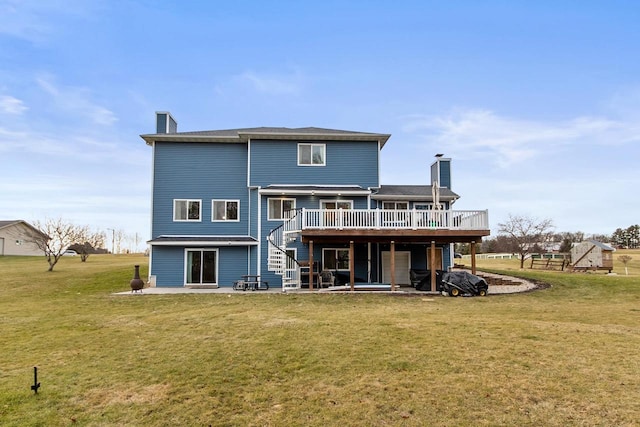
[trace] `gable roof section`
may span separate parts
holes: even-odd
[[[416,201],[432,201],[432,185],[382,185],[371,197],[375,200],[386,200],[401,201],[405,200]],[[461,197],[449,189],[445,187],[440,187],[440,192],[439,196],[442,201],[454,201]]]
[[[615,248],[593,239],[589,239],[586,241],[604,250],[611,251],[615,251]]]
[[[27,222],[23,220],[0,220],[0,229],[6,228],[17,225],[22,224],[43,236],[47,236],[42,231],[33,226]]]
[[[21,222],[20,220],[0,220],[0,229]]]
[[[392,135],[362,132],[310,127],[297,128],[275,127],[256,127],[254,128],[246,128],[219,130],[150,134],[140,135],[149,146],[156,141],[211,142],[228,142],[245,143],[250,139],[283,140],[302,140],[306,141],[321,140],[350,141],[378,141],[381,149]]]

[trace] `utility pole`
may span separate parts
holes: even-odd
[[[112,231],[112,254],[115,254],[115,230],[111,228],[108,228],[106,229]]]

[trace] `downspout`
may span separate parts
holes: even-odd
[[[371,251],[371,242],[367,242],[367,249],[368,253],[367,258],[367,277],[368,283],[371,283],[371,270],[372,266],[371,257],[372,252]]]
[[[257,186],[257,234],[258,238],[257,259],[257,273],[255,274],[261,275],[261,259],[262,251],[261,253],[262,243],[261,226],[262,221],[261,210],[261,200],[262,196],[260,192],[260,186]]]
[[[257,222],[257,229],[256,231],[258,239],[258,244],[256,258],[256,274],[260,275],[262,271],[261,264],[262,266],[262,220],[261,209],[262,205],[261,200],[262,196],[260,194],[260,185],[253,187],[257,189],[258,218],[256,218]],[[252,188],[251,183],[251,138],[247,138],[247,186],[250,190]],[[248,262],[252,262],[250,256]],[[251,227],[251,222],[249,222],[249,227]],[[248,198],[251,200],[251,197]]]
[[[150,239],[153,239],[153,226],[154,216],[153,218],[154,211],[153,207],[154,203],[155,169],[155,141],[151,145],[152,149],[151,186],[151,198],[150,209],[151,213],[150,234],[149,232]],[[151,282],[152,270],[153,246],[149,244],[149,262],[147,282]],[[155,287],[155,280],[153,284]]]

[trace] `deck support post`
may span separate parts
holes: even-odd
[[[309,290],[312,291],[313,289],[314,268],[313,249],[313,240],[310,240],[309,243]]]
[[[476,242],[472,241],[470,244],[471,260],[472,268],[472,274],[476,275]]]
[[[431,241],[430,254],[429,267],[430,265],[430,282],[431,286],[430,287],[432,292],[436,292],[436,270],[435,266],[436,260],[436,256],[435,252],[436,250],[435,241]]]
[[[354,241],[350,241],[349,246],[349,259],[350,281],[350,285],[352,293],[356,289],[354,288],[355,284],[355,269],[354,248]]]
[[[371,278],[371,265],[372,267],[371,258],[371,254],[372,256],[371,249],[371,242],[367,242],[367,279],[368,283],[371,283],[372,279]]]
[[[391,288],[391,292],[395,291],[395,241],[391,241],[390,244],[390,270]]]

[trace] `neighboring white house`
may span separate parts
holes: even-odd
[[[43,234],[42,232],[25,221],[21,220],[0,220],[0,256],[7,255],[30,256],[43,256],[44,254],[42,250],[38,248],[35,244],[31,242],[33,234]]]

